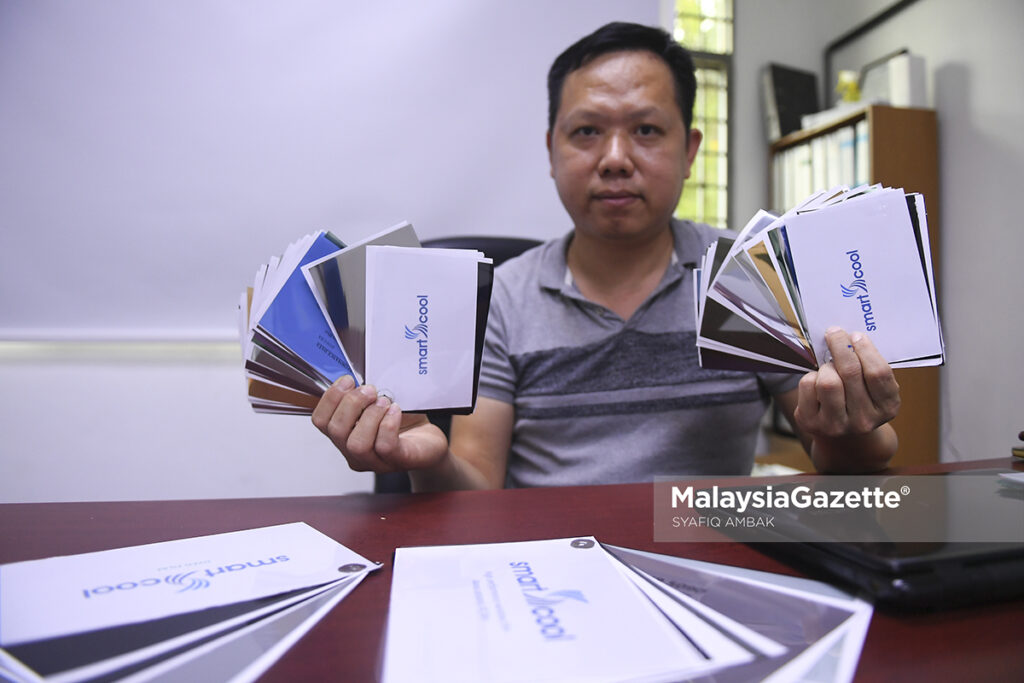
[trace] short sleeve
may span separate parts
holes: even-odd
[[[478,394],[507,403],[515,403],[515,378],[508,348],[506,317],[513,302],[503,281],[496,276],[488,318],[481,367]]]

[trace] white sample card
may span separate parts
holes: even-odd
[[[621,571],[617,562],[591,537],[490,544],[396,549],[385,651],[384,682],[389,683],[408,681],[562,681],[679,680],[724,666],[721,653],[707,650],[678,628]],[[748,655],[730,642],[727,654]]]

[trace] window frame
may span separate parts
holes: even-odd
[[[734,199],[730,190],[735,173],[732,152],[735,133],[733,129],[734,111],[733,82],[734,84],[733,52],[717,53],[689,47],[685,38],[679,43],[688,50],[692,57],[696,69],[717,71],[724,76],[726,105],[724,124],[725,128],[725,150],[724,159],[726,166],[725,178],[718,177],[718,184],[712,186],[715,192],[724,193],[724,216],[720,216],[722,224],[708,223],[719,228],[731,228],[730,222],[734,213],[733,209]],[[692,204],[701,210],[694,212],[684,212],[680,210],[683,204],[682,195],[674,213],[677,217],[702,222],[708,222],[701,205],[702,191],[708,188],[706,182],[697,183],[695,170],[684,185],[683,196],[689,191],[697,193]],[[730,50],[734,50],[735,22],[735,2],[729,2],[728,23],[731,34],[726,41]],[[701,13],[683,12],[680,1],[673,2],[673,28],[682,14],[697,18],[707,16]],[[703,142],[698,158],[694,163],[694,170],[700,161],[706,161],[705,153],[707,148]],[[706,127],[696,121],[696,111],[693,125],[707,135]]]

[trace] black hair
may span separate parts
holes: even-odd
[[[561,102],[562,88],[566,77],[595,58],[608,53],[624,51],[648,51],[662,59],[669,68],[673,76],[676,101],[682,114],[686,130],[690,129],[692,123],[696,84],[694,65],[690,53],[667,32],[659,28],[624,22],[613,22],[605,25],[573,44],[556,58],[548,72],[548,130],[552,132]]]

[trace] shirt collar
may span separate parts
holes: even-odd
[[[693,228],[690,221],[672,219],[670,228],[673,232],[674,246],[669,266],[663,279],[656,290],[658,292],[681,277],[689,270],[696,266],[705,251],[705,247],[697,230]],[[570,231],[560,238],[549,243],[546,251],[542,258],[540,286],[545,289],[559,291],[568,296],[580,299],[580,295],[574,284],[571,272],[568,267],[566,253],[574,232]]]

